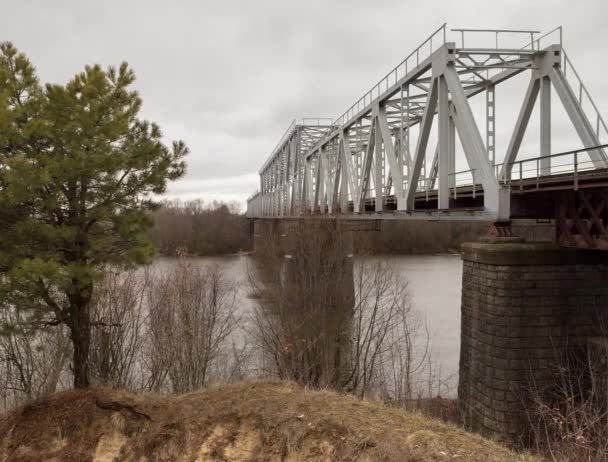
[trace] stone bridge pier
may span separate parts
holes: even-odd
[[[528,425],[527,410],[531,410],[530,399],[534,390],[546,392],[556,385],[556,367],[571,348],[587,347],[589,340],[608,336],[608,252],[562,248],[549,244],[517,242],[479,242],[462,245],[463,271],[461,316],[462,322],[460,368],[458,394],[459,408],[467,429],[506,440],[517,441],[526,436]]]

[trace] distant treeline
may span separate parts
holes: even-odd
[[[153,232],[161,254],[169,256],[174,256],[184,252],[193,255],[214,255],[234,253],[249,250],[251,246],[247,218],[240,212],[238,203],[226,203],[214,201],[210,203],[206,203],[201,200],[195,200],[186,202],[176,201],[166,201],[154,214],[154,225]]]

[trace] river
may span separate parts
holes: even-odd
[[[396,271],[401,272],[408,282],[408,289],[410,301],[415,309],[426,319],[429,328],[434,368],[437,372],[440,368],[442,378],[446,380],[451,394],[455,395],[459,360],[460,340],[460,317],[462,262],[459,255],[401,255],[384,257],[390,260]],[[238,284],[238,304],[244,315],[250,312],[254,302],[248,297],[247,272],[250,257],[239,255],[216,257],[200,257],[193,259],[197,264],[204,265],[217,264],[221,266],[226,276]],[[161,272],[176,263],[174,258],[159,258],[153,265],[153,270]]]

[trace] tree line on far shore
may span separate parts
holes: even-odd
[[[157,243],[160,254],[167,256],[175,256],[183,254],[201,256],[231,254],[250,250],[252,245],[249,230],[249,224],[245,215],[240,213],[240,206],[237,202],[228,203],[213,201],[194,200],[185,202],[175,200],[163,202],[160,208],[153,212],[154,226],[152,230],[153,237]]]

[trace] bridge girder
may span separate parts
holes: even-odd
[[[341,116],[332,121],[292,124],[260,171],[260,191],[248,200],[248,216],[294,217],[312,213],[343,214],[381,213],[390,208],[407,216],[415,214],[422,194],[436,197],[433,214],[462,214],[465,218],[473,215],[471,210],[460,210],[456,203],[458,188],[469,187],[484,203],[473,212],[476,217],[504,222],[510,218],[512,171],[533,109],[539,95],[541,108],[540,151],[536,176],[551,176],[551,87],[555,90],[595,169],[608,168],[608,158],[600,141],[600,135],[608,137],[608,128],[561,46],[561,27],[559,43],[540,48],[540,38],[523,48],[500,47],[491,48],[464,46],[464,34],[461,47],[446,40],[445,24]],[[530,73],[530,81],[502,163],[496,163],[496,106],[495,89],[504,82],[522,73]],[[485,91],[486,97],[484,131],[479,128],[469,99]],[[460,141],[468,169],[456,171],[456,138]],[[434,154],[430,159],[428,153],[435,119],[438,127]],[[564,74],[567,68],[571,69],[575,88]],[[591,110],[582,108],[584,95],[591,103]],[[496,31],[502,33],[523,31]],[[574,91],[577,84],[579,96]]]

